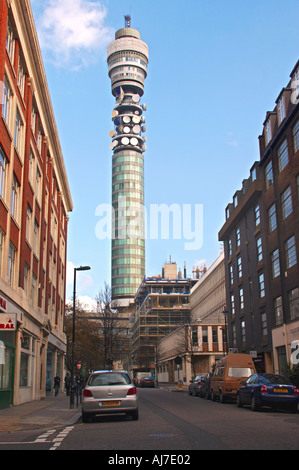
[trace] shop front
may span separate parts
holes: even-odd
[[[14,388],[15,353],[16,347],[16,314],[7,314],[0,311],[0,409],[7,408],[13,404]]]

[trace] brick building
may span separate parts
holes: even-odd
[[[53,386],[53,377],[57,373],[63,378],[66,341],[64,330],[65,283],[68,214],[72,209],[72,201],[46,78],[31,7],[29,0],[0,0],[0,98],[1,102],[0,131],[0,408],[42,398]]]
[[[242,189],[236,192],[233,197],[233,202],[226,207],[226,220],[219,233],[219,240],[223,240],[225,251],[226,301],[228,315],[229,337],[229,346],[238,348],[239,352],[252,352],[259,369],[268,371],[283,372],[286,363],[290,363],[294,347],[299,339],[299,273],[298,264],[299,242],[299,106],[298,102],[299,86],[299,60],[290,75],[290,82],[280,92],[273,111],[266,113],[262,134],[259,138],[260,150],[260,160],[252,165],[249,178],[243,181]]]

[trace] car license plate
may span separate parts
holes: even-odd
[[[282,388],[274,388],[274,392],[283,393],[288,393],[288,389]]]
[[[118,401],[102,401],[104,402],[99,402],[99,406],[119,406],[120,404],[120,402]]]

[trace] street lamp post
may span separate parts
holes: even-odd
[[[78,271],[82,271],[91,270],[90,266],[81,266],[77,268],[74,268],[74,273],[73,294],[73,315],[72,336],[72,345],[71,366],[71,378],[70,399],[70,408],[74,408],[74,363],[75,341],[75,323],[76,301],[76,272]]]

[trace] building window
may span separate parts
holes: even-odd
[[[272,276],[274,278],[278,277],[280,274],[280,266],[279,255],[279,251],[277,248],[271,255]]]
[[[260,298],[264,297],[265,295],[265,286],[264,275],[263,273],[259,275],[259,292]]]
[[[31,243],[31,234],[32,210],[28,203],[27,208],[27,212],[26,229],[26,239],[29,244]]]
[[[293,209],[292,204],[292,199],[291,188],[289,185],[286,190],[283,192],[281,196],[282,212],[283,219],[285,219],[292,213]]]
[[[0,146],[0,195],[3,199],[5,196],[6,176],[6,172],[7,160],[5,155]]]
[[[285,168],[288,163],[289,159],[288,158],[288,153],[287,142],[285,139],[284,141],[280,147],[279,146],[278,155],[278,162],[279,172],[280,172]]]
[[[11,197],[11,215],[16,219],[17,219],[18,201],[19,186],[20,186],[14,173],[13,175],[13,179]]]
[[[238,248],[240,245],[240,240],[241,242],[240,237],[240,230],[241,229],[237,228],[236,233],[236,243]]]
[[[8,81],[6,77],[4,77],[3,97],[2,100],[2,114],[5,121],[9,128],[10,124],[11,111],[12,103],[12,93],[11,88]]]
[[[28,294],[29,278],[30,270],[29,266],[25,263],[24,270],[24,290],[26,294],[27,296]]]
[[[230,238],[228,241],[228,255],[231,256],[232,256],[232,241]],[[299,178],[298,176],[298,180],[299,182]]]
[[[260,208],[259,204],[255,207],[254,211],[255,209],[255,224],[257,227],[260,223]]]
[[[218,331],[217,327],[213,327],[212,330],[212,342],[217,344],[218,342]]]
[[[293,129],[293,136],[294,150],[294,154],[299,148],[299,119]]]
[[[192,327],[192,345],[198,345],[198,327]]]
[[[266,165],[265,170],[266,190],[267,189],[273,184],[273,174],[272,161],[268,161],[270,162]]]
[[[234,294],[231,294],[230,298],[231,304],[231,314],[234,315],[235,313],[235,303]]]
[[[274,308],[275,324],[276,326],[282,324],[283,322],[283,314],[282,297],[280,296],[274,299]]]
[[[9,245],[8,260],[8,280],[10,285],[12,286],[14,281],[15,267],[15,258],[16,250],[14,246],[13,246],[11,242]]]
[[[270,118],[269,118],[266,123],[265,126],[265,133],[266,141],[266,145],[268,145],[271,140],[272,136],[271,129],[271,125]]]
[[[238,277],[241,278],[242,276],[242,261],[241,257],[238,257],[237,261],[238,269]]]
[[[291,236],[285,243],[285,247],[286,265],[287,269],[288,269],[297,264],[296,249],[296,247],[295,236]]]
[[[267,336],[268,332],[267,329],[267,317],[265,312],[262,312],[261,315],[261,324],[262,336]]]
[[[4,232],[0,229],[0,275],[1,277],[2,269],[3,254],[4,250],[4,240],[5,236]]]
[[[259,239],[258,237],[256,241],[257,251],[257,256],[258,262],[262,260],[263,259],[262,246],[262,240],[260,236]]]
[[[233,280],[234,282],[233,275],[233,267],[231,264],[229,267],[229,272],[230,284],[233,285]]]
[[[246,341],[246,333],[245,322],[243,319],[241,322],[241,339],[242,343],[245,343]]]
[[[243,288],[240,288],[239,291],[239,296],[240,308],[241,310],[244,309],[244,293]]]
[[[269,230],[270,233],[276,229],[277,228],[277,224],[276,211],[275,203],[269,208],[268,212],[268,216]]]
[[[285,106],[284,97],[282,96],[280,100],[279,99],[277,107],[278,111],[278,117],[279,125],[280,125],[285,117]]]
[[[18,71],[17,82],[22,98],[24,98],[25,82],[25,75],[22,58],[21,59],[21,55],[19,55]]]
[[[299,288],[297,287],[289,291],[288,296],[290,312],[290,319],[293,320],[299,318]]]
[[[206,343],[208,343],[208,328],[206,327],[202,327],[202,343],[208,344]]]
[[[24,128],[22,119],[18,110],[17,108],[16,116],[15,129],[15,133],[14,144],[20,155],[22,150],[22,146],[23,128]]]
[[[6,48],[12,64],[13,64],[14,60],[15,42],[14,38],[13,29],[10,20],[8,19],[7,27],[6,42]]]
[[[33,274],[32,274],[31,291],[31,297],[32,305],[35,306],[36,304],[36,299],[37,277]]]

